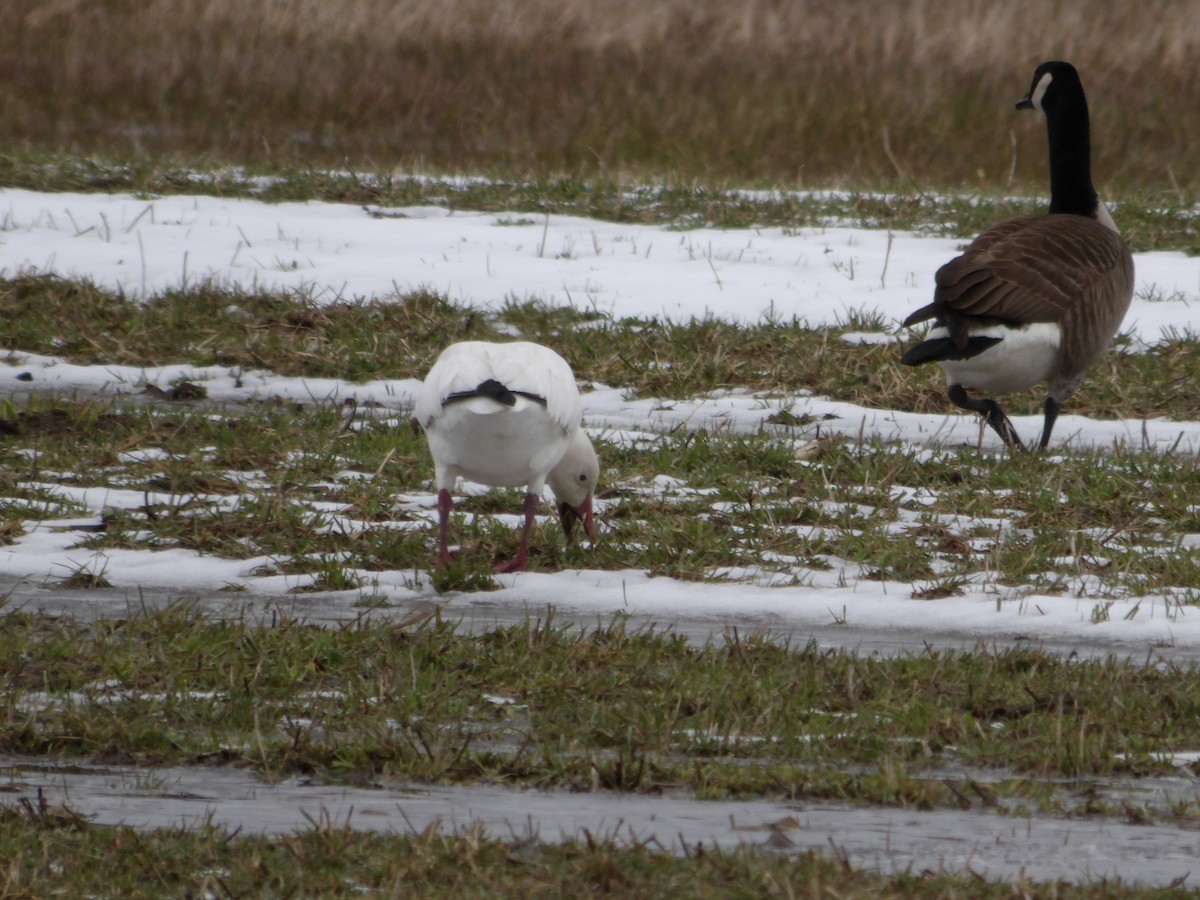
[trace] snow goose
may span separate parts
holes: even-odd
[[[1087,101],[1076,69],[1068,63],[1054,60],[1037,66],[1028,94],[1015,106],[1044,112],[1048,129],[1051,200],[1048,215],[1021,216],[985,229],[962,254],[937,270],[933,302],[908,316],[902,324],[907,327],[933,318],[935,324],[924,341],[908,350],[900,361],[911,367],[936,360],[946,372],[948,398],[957,405],[980,414],[1010,447],[1023,446],[1007,415],[994,399],[970,397],[966,388],[989,392],[1017,392],[1048,381],[1040,446],[1044,450],[1063,402],[1075,392],[1091,364],[1105,351],[1121,324],[1133,296],[1134,268],[1131,253],[1093,187],[1090,169],[1090,134]]]
[[[500,487],[526,486],[523,528],[519,550],[513,558],[494,567],[496,572],[521,571],[526,564],[530,531],[544,486],[548,481],[556,499],[561,522],[568,541],[575,521],[579,521],[590,539],[596,540],[591,500],[599,475],[598,459],[589,438],[580,426],[583,402],[570,367],[562,357],[545,346],[529,342],[494,343],[473,341],[451,344],[439,355],[418,393],[414,411],[426,435],[434,463],[439,518],[438,565],[449,563],[448,530],[452,501],[450,492],[459,476],[478,483]]]

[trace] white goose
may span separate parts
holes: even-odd
[[[416,398],[415,413],[425,433],[434,462],[439,514],[438,565],[449,563],[448,530],[452,501],[450,492],[459,476],[478,483],[501,487],[526,485],[524,525],[519,550],[515,557],[494,567],[496,572],[521,571],[526,564],[530,531],[544,486],[548,481],[556,497],[564,533],[569,541],[573,523],[578,519],[590,539],[596,540],[591,499],[599,476],[599,464],[593,446],[580,424],[583,403],[571,368],[563,358],[545,346],[529,342],[495,343],[473,341],[451,344],[437,358]]]

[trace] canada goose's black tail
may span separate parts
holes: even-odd
[[[972,358],[1004,339],[988,336],[977,336],[969,338],[965,347],[959,348],[949,336],[924,341],[908,350],[901,358],[900,362],[905,365],[916,366],[926,363],[947,360],[962,360]]]

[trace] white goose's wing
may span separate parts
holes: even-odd
[[[441,414],[442,408],[448,399],[471,394],[488,382],[495,382],[512,393],[545,406],[548,414],[569,434],[578,429],[583,404],[570,366],[553,350],[532,342],[495,343],[472,341],[453,344],[444,350],[431,369],[418,393],[414,410],[419,422],[426,427]]]
[[[486,349],[489,345],[484,342],[463,342],[450,345],[442,351],[426,376],[422,386],[417,395],[414,412],[421,425],[427,428],[441,413],[444,402],[451,395],[474,388],[491,377]]]
[[[547,412],[569,435],[578,429],[582,415],[583,401],[579,393],[574,375],[568,363],[557,352],[531,341],[489,345],[490,367],[494,378],[513,392],[530,398],[539,397],[544,399]]]

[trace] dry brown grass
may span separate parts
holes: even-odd
[[[931,186],[1003,189],[1013,185],[1045,189],[1041,124],[1012,110],[1042,58],[1069,58],[1080,67],[1093,102],[1098,180],[1109,189],[1194,190],[1200,177],[1200,6],[1192,0],[1041,0],[921,0],[903,5],[868,0],[489,0],[119,0],[7,0],[0,8],[0,78],[6,141],[35,148],[313,165],[398,166],[517,174],[650,175],[808,186],[910,182]]]

